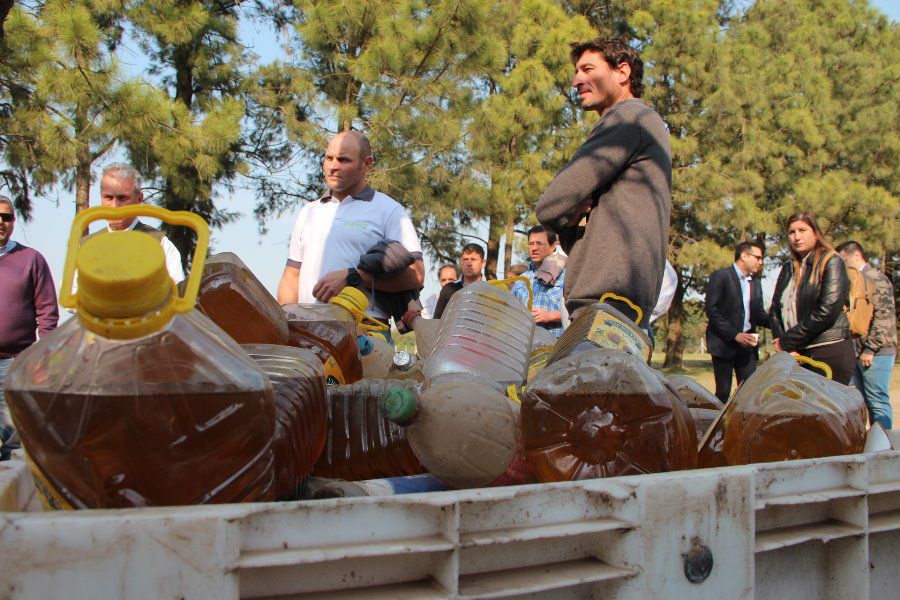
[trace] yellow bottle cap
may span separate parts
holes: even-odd
[[[345,286],[338,294],[332,298],[329,302],[342,307],[346,309],[356,316],[360,313],[364,313],[368,307],[368,300],[364,293],[356,288],[349,286]]]
[[[81,250],[76,261],[79,274],[79,298],[81,307],[97,317],[112,318],[125,318],[138,316],[156,309],[171,297],[173,285],[166,268],[164,254],[158,241],[151,236],[135,231],[102,234],[86,241]]]
[[[149,334],[162,328],[173,316],[173,305],[176,297],[175,286],[167,272],[164,254],[158,240],[142,232],[128,231],[103,234],[87,240],[80,249],[76,260],[79,276],[78,304],[79,316],[86,328],[104,336],[117,339],[131,338]]]

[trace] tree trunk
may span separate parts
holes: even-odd
[[[84,134],[87,123],[87,110],[79,105],[76,109],[74,118],[76,149],[75,182],[76,214],[90,207],[89,198],[91,180],[91,152]],[[82,233],[83,237],[89,233],[87,228]]]
[[[485,278],[489,280],[497,279],[497,270],[500,244],[500,240],[503,231],[506,225],[501,216],[497,214],[491,214],[489,222],[488,240],[486,252]]]
[[[683,330],[684,316],[684,290],[681,272],[677,265],[673,265],[677,274],[677,289],[667,315],[667,336],[663,368],[668,369],[672,368],[683,369],[683,356],[685,343]]]
[[[14,0],[0,0],[0,42],[5,38],[4,26],[6,19],[14,4]]]
[[[510,275],[510,267],[512,263],[514,232],[515,222],[511,219],[507,221],[504,243],[504,278],[508,278]]]

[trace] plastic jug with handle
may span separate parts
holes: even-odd
[[[272,391],[266,376],[247,355],[211,321],[194,308],[209,237],[208,226],[199,216],[184,212],[174,213],[150,206],[131,206],[122,208],[92,208],[77,215],[72,226],[61,287],[60,304],[77,310],[77,315],[30,347],[12,363],[5,392],[37,487],[46,506],[57,508],[108,508],[269,500],[275,497],[272,442],[275,426]],[[165,267],[165,259],[158,241],[146,233],[127,231],[91,238],[79,247],[80,235],[92,220],[148,216],[197,231],[197,247],[183,297],[179,297]],[[79,287],[76,295],[70,292],[76,267],[79,273]]]

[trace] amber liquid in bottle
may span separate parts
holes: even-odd
[[[350,384],[363,378],[363,369],[357,341],[356,327],[351,315],[340,315],[346,312],[343,308],[332,305],[308,305],[294,304],[285,307],[289,331],[289,345],[309,350],[316,354],[326,367],[326,379],[328,384]],[[329,358],[334,361],[334,365],[329,364]]]
[[[329,386],[327,391],[328,399],[328,427],[325,447],[315,467],[315,476],[343,479],[352,481],[419,474],[425,471],[411,449],[404,429],[388,420],[379,412],[378,401],[386,390],[396,385],[410,387],[416,382],[396,380],[365,379],[352,385]]]
[[[210,258],[205,267],[197,299],[197,307],[236,341],[241,344],[263,343],[285,345],[288,341],[288,330],[284,313],[276,301],[253,274],[243,264],[236,256],[230,253],[224,253]]]
[[[259,371],[246,371],[252,385],[243,390],[237,382],[246,367],[236,345],[224,346],[214,335],[202,340],[209,325],[203,316],[194,312],[174,317],[176,333],[162,331],[132,344],[105,340],[79,329],[75,318],[17,358],[17,371],[5,391],[28,457],[64,505],[74,508],[110,508],[274,500],[272,441],[275,417],[271,398]],[[208,374],[218,368],[235,376],[229,381],[211,382]],[[23,379],[31,383],[17,385]]]
[[[274,455],[275,485],[277,497],[285,500],[296,499],[303,480],[310,473],[324,446],[327,426],[327,404],[324,378],[321,364],[315,355],[305,350],[284,346],[256,344],[242,346],[268,376],[272,386],[276,421],[273,448]]]

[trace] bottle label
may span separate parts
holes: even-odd
[[[345,377],[337,361],[334,357],[329,355],[324,362],[324,369],[326,380],[326,385],[345,385],[347,382]]]
[[[649,364],[652,349],[634,332],[634,324],[630,321],[620,319],[615,316],[603,311],[597,312],[587,339],[599,347],[623,350],[641,358]]]
[[[65,500],[55,487],[43,473],[40,468],[36,465],[26,452],[26,461],[32,476],[35,488],[42,505],[46,510],[74,510],[73,506]]]
[[[542,346],[532,350],[529,361],[526,381],[531,381],[546,365],[546,364],[555,351],[555,346]]]

